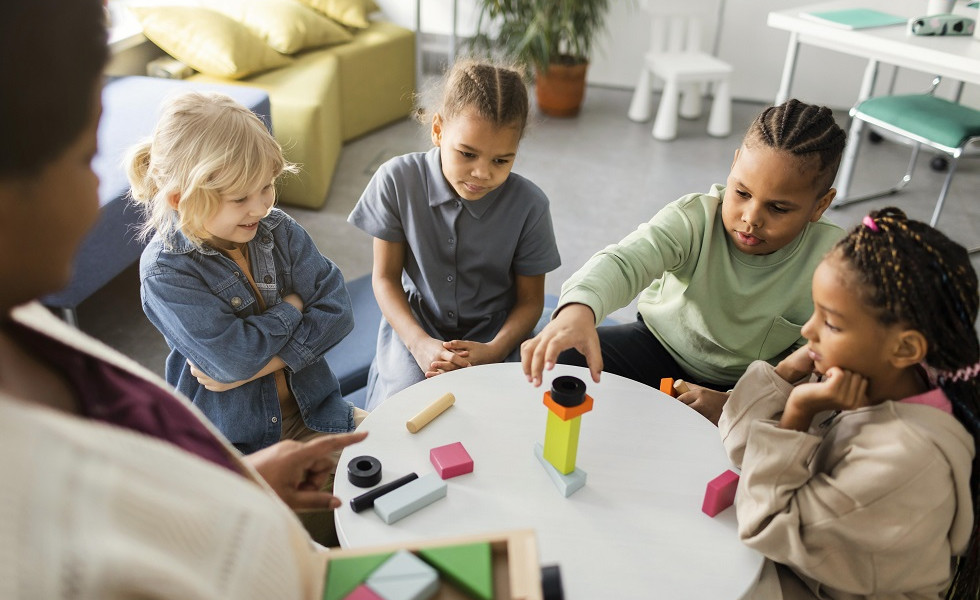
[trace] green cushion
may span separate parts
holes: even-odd
[[[980,111],[951,101],[929,95],[919,95],[877,96],[863,102],[856,108],[862,113],[920,137],[953,148],[961,146],[969,137],[980,136]]]

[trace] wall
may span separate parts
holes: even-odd
[[[813,0],[723,0],[723,26],[719,42],[719,56],[734,66],[732,93],[735,98],[766,103],[774,99],[779,85],[789,34],[765,26],[767,12],[812,4]],[[629,0],[613,0],[606,33],[600,41],[589,72],[589,81],[593,84],[627,88],[634,88],[649,35],[649,26],[637,3]],[[856,98],[865,65],[864,60],[828,50],[804,46],[800,49],[792,94],[796,97],[841,109],[849,108]],[[422,8],[422,32],[446,35],[450,34],[453,0],[420,0]],[[376,0],[386,17],[406,27],[415,28],[415,3],[402,0]],[[904,70],[899,73],[895,89],[900,92],[917,92],[927,89],[932,76]],[[475,19],[472,0],[458,0],[458,33],[463,36],[473,33]],[[980,88],[968,86],[963,100],[980,107]],[[879,79],[880,91],[888,84],[890,69],[882,69]]]

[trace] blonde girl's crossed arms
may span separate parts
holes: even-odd
[[[340,269],[321,254],[307,232],[283,211],[275,208],[275,183],[281,175],[295,170],[263,123],[249,110],[222,94],[193,92],[171,99],[151,139],[131,150],[129,173],[133,197],[145,213],[144,236],[153,235],[140,260],[142,306],[149,320],[161,331],[171,349],[166,366],[166,380],[192,400],[236,447],[248,454],[284,439],[304,440],[321,434],[351,431],[355,427],[354,408],[341,397],[338,381],[324,358],[325,352],[348,334],[354,324],[349,298]]]

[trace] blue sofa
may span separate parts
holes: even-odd
[[[128,202],[129,185],[123,161],[128,150],[139,141],[151,135],[157,121],[161,102],[169,96],[188,90],[218,91],[227,94],[259,115],[267,124],[271,124],[269,95],[263,90],[241,86],[195,83],[178,80],[133,76],[111,80],[104,87],[102,95],[103,111],[98,134],[99,151],[93,162],[93,168],[100,179],[99,194],[101,209],[99,220],[83,241],[76,255],[72,280],[63,290],[42,298],[42,302],[49,307],[59,309],[68,322],[75,323],[75,310],[80,303],[138,260],[144,246],[134,238],[139,217],[138,211]]]

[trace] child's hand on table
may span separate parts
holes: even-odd
[[[831,367],[824,376],[823,381],[801,384],[795,387],[790,395],[784,412],[780,421],[780,428],[802,431],[808,430],[815,415],[821,412],[839,410],[852,410],[869,405],[867,393],[868,380],[859,374],[835,367]]]
[[[678,396],[677,400],[691,407],[714,424],[717,425],[723,408],[729,397],[729,393],[717,391],[699,386],[695,384],[687,383],[689,391],[683,393]]]
[[[594,382],[598,383],[603,363],[594,313],[591,308],[583,304],[572,303],[564,306],[543,329],[538,335],[522,343],[521,348],[521,358],[523,370],[528,380],[536,387],[542,383],[542,372],[553,368],[559,354],[566,349],[574,348],[585,357]]]

